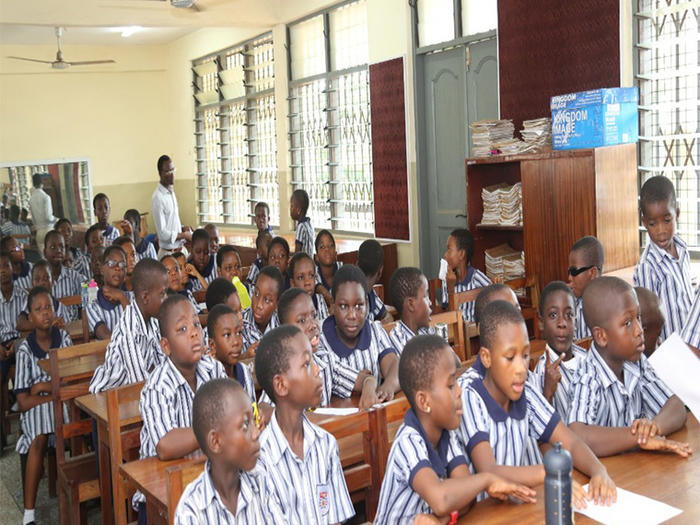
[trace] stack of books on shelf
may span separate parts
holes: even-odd
[[[519,141],[513,138],[514,126],[511,119],[503,119],[501,120],[483,120],[472,123],[471,127],[472,129],[473,155],[477,157],[490,156],[494,150],[502,153],[512,153],[516,145]]]
[[[540,118],[536,119],[523,121],[523,128],[520,133],[523,139],[523,147],[522,152],[533,153],[552,149],[552,130],[550,118]]]
[[[485,260],[486,274],[489,279],[493,281],[497,279],[504,281],[520,278],[525,275],[524,252],[514,250],[509,244],[502,244],[490,249],[485,250]],[[516,291],[517,295],[524,295],[526,292],[524,288]]]
[[[482,225],[503,226],[522,226],[522,187],[521,182],[511,186],[504,183],[495,185],[486,187],[482,189],[483,212],[481,223]]]

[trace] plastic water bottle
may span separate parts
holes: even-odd
[[[84,310],[87,306],[89,302],[89,297],[88,284],[89,283],[85,282],[81,284],[81,305]]]
[[[89,304],[97,300],[97,296],[99,287],[98,286],[94,279],[91,279],[90,283],[88,285],[88,304]]]
[[[545,479],[545,505],[546,525],[572,525],[572,472],[573,462],[570,453],[562,447],[560,442],[556,442],[553,449],[549,450],[544,457]]]

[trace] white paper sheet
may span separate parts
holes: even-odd
[[[700,375],[700,360],[686,344],[677,333],[673,333],[656,350],[649,359],[656,373],[664,382],[690,409],[696,418],[700,419],[700,390],[698,386],[698,379]]]
[[[438,275],[439,279],[444,280],[446,279],[448,272],[448,264],[446,260],[442,258],[440,260],[440,265]]]
[[[656,525],[682,513],[682,510],[653,499],[622,489],[617,487],[617,502],[608,507],[588,502],[588,508],[577,511],[605,525]],[[588,485],[582,487],[587,491]]]
[[[360,410],[357,408],[340,408],[322,407],[314,409],[313,413],[320,415],[338,416],[342,416],[351,415],[356,413]]]

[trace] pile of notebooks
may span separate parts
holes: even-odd
[[[492,281],[500,278],[502,281],[506,281],[523,277],[525,273],[524,252],[514,250],[509,244],[502,244],[493,248],[485,250],[485,264],[487,277]],[[525,289],[515,290],[518,295],[525,295]]]
[[[537,119],[523,121],[523,128],[520,133],[523,139],[522,152],[533,153],[552,149],[552,131],[550,118],[541,118]]]
[[[483,213],[481,223],[485,225],[506,226],[517,226],[522,225],[522,187],[521,182],[511,186],[504,183],[503,183],[482,188]]]
[[[512,153],[516,145],[519,141],[513,138],[514,126],[511,119],[503,119],[501,120],[483,120],[472,123],[471,127],[472,129],[473,154],[475,157],[490,156],[494,150],[502,153]]]

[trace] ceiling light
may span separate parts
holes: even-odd
[[[121,32],[121,36],[126,38],[131,36],[136,33],[144,30],[145,29],[141,26],[128,26],[126,27],[118,28]]]

